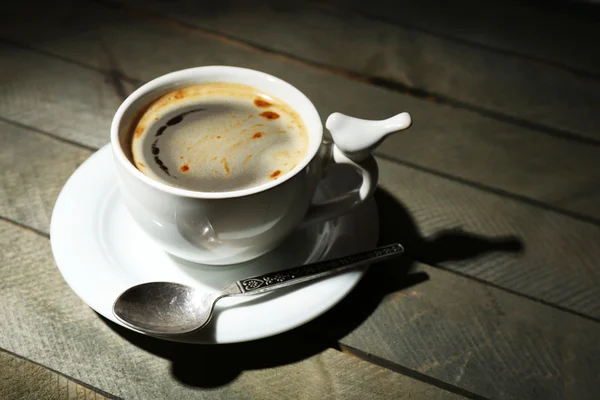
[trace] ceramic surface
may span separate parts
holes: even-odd
[[[282,80],[262,72],[242,68],[222,66],[206,66],[178,71],[160,77],[145,84],[128,97],[117,111],[111,127],[111,140],[123,202],[133,218],[144,232],[166,251],[180,258],[195,262],[216,265],[226,265],[248,261],[264,254],[275,248],[299,226],[335,218],[354,209],[368,199],[376,187],[378,176],[377,164],[369,152],[385,135],[410,126],[410,118],[405,112],[390,123],[361,120],[356,129],[349,129],[340,113],[331,129],[336,141],[344,138],[342,147],[323,142],[323,128],[319,114],[308,98],[293,86]],[[273,181],[248,189],[225,192],[197,192],[173,187],[149,178],[134,167],[128,149],[131,126],[145,106],[158,97],[179,88],[207,82],[241,83],[252,86],[284,101],[299,113],[305,123],[309,137],[308,156],[290,172]],[[333,165],[346,165],[357,171],[360,179],[356,186],[316,204],[312,202],[318,185],[323,175]],[[354,157],[357,151],[361,153],[360,159]],[[345,153],[346,148],[353,150]]]
[[[118,295],[131,286],[148,281],[171,281],[187,284],[206,292],[216,290],[236,280],[327,258],[337,257],[372,248],[376,245],[378,231],[376,206],[371,199],[353,212],[335,220],[310,225],[293,233],[285,242],[268,254],[249,262],[219,267],[193,263],[171,256],[159,248],[133,220],[120,199],[109,146],[105,146],[84,163],[72,176],[63,189],[56,203],[51,222],[51,245],[58,267],[66,281],[78,296],[97,312],[115,323],[120,324],[112,313],[112,306]],[[253,340],[277,334],[298,326],[320,315],[335,305],[357,284],[365,271],[361,270],[345,273],[319,281],[257,296],[226,298],[218,303],[215,316],[208,327],[186,340],[198,343],[227,343]],[[327,198],[345,190],[339,183],[348,181],[347,171],[334,170],[317,190],[317,198]]]

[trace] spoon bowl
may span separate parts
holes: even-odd
[[[403,253],[403,248],[399,243],[356,254],[319,262],[248,278],[235,282],[218,291],[206,294],[186,285],[170,282],[148,282],[129,288],[118,297],[113,307],[113,312],[119,321],[132,328],[141,332],[153,335],[179,335],[188,334],[206,326],[211,319],[216,302],[223,297],[238,295],[253,295],[329,276],[346,270],[397,257]]]
[[[190,287],[179,283],[163,282],[150,282],[132,287],[121,294],[113,309],[115,315],[125,324],[143,332],[155,334],[178,334],[195,330],[200,322],[198,318],[206,314],[198,297],[197,291]]]

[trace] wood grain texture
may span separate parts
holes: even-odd
[[[100,4],[90,3],[90,6],[46,10],[50,16],[22,34],[20,40],[63,57],[98,68],[107,73],[109,61],[117,66],[118,76],[128,76],[141,82],[174,70],[198,65],[231,64],[264,70],[286,79],[301,89],[315,102],[323,117],[336,110],[365,118],[383,118],[401,110],[410,111],[416,124],[408,132],[388,139],[380,149],[381,153],[399,160],[450,174],[475,184],[544,202],[564,211],[591,216],[600,221],[597,186],[600,181],[600,162],[596,147],[559,138],[545,136],[524,128],[486,118],[470,112],[440,105],[344,78],[225,41],[220,41],[199,32],[160,20],[145,20]],[[107,100],[105,108],[85,111],[96,114],[84,118],[99,120],[91,128],[96,132],[106,132],[115,105]],[[99,145],[100,136],[90,141],[88,131],[83,131],[73,136],[80,142]],[[39,55],[38,61],[62,68],[80,68]],[[57,115],[65,115],[71,107],[68,101],[56,101]],[[88,92],[99,78],[78,82],[77,87]],[[52,131],[58,135],[72,137],[71,132],[61,126]],[[18,116],[22,123],[36,123],[28,116],[36,109],[30,108],[26,117]],[[2,29],[5,35],[14,35],[20,31]],[[61,78],[48,73],[49,81]]]
[[[374,356],[388,363],[479,395],[494,398],[561,398],[560,393],[585,393],[589,388],[586,383],[599,384],[593,365],[598,361],[596,334],[599,324],[431,267],[420,265],[420,271],[427,273],[431,279],[404,294],[394,289],[380,305],[377,298],[388,293],[380,288],[382,281],[395,285],[398,276],[385,271],[371,279],[348,300],[350,305],[324,318],[325,324],[306,328],[307,337],[328,343],[340,339],[341,344],[357,351],[358,356]],[[462,273],[470,274],[508,288],[593,315],[598,315],[598,274],[593,256],[600,253],[600,229],[593,225],[572,221],[534,207],[529,207],[447,181],[380,159],[381,185],[387,196],[377,195],[383,240],[398,240],[405,244],[410,256],[433,264],[441,263]],[[33,281],[40,272],[30,266],[40,263],[52,271],[52,261],[49,252],[31,259],[27,252],[39,250],[41,241],[7,224],[6,243],[0,257],[3,265],[11,269],[0,288],[0,293],[7,292],[0,302],[13,310],[0,337],[12,336],[16,342],[4,342],[0,345],[69,374],[65,370],[36,357],[39,353],[24,353],[17,335],[9,335],[11,324],[19,324],[18,310],[34,307],[28,303],[38,301],[50,307],[39,326],[55,325],[64,317],[69,324],[79,324],[81,310],[75,312],[56,303],[49,286],[62,287],[59,275],[42,287]],[[50,153],[74,154],[76,159],[88,151],[49,139],[33,132],[24,132],[24,141],[15,143],[12,151],[21,155],[19,147],[44,148]],[[46,165],[49,186],[61,186],[60,177],[76,166],[42,158]],[[461,371],[459,355],[470,351],[476,354],[466,370]],[[111,393],[122,394],[89,379],[96,371],[88,375],[75,377]],[[524,254],[512,253],[516,248],[505,244],[522,240],[526,249]],[[423,291],[427,291],[426,301],[404,304]],[[85,307],[71,294],[68,307]],[[36,186],[35,177],[30,177],[24,187]],[[31,283],[32,287],[26,290],[19,287],[21,281]],[[81,353],[83,360],[96,356],[91,352]],[[27,240],[34,240],[36,245],[27,251]],[[40,209],[51,205],[55,199],[49,198]],[[26,199],[27,193],[22,191],[16,202]],[[34,330],[29,337],[34,338],[43,333]],[[357,320],[353,313],[364,316],[364,321]],[[461,227],[463,232],[445,231]],[[517,235],[514,240],[500,235]],[[428,363],[436,368],[421,368]],[[572,365],[574,357],[580,365]],[[53,334],[61,333],[57,326]],[[565,268],[566,259],[572,264]]]
[[[110,122],[117,108],[123,100],[115,91],[106,77],[99,73],[82,68],[75,68],[59,61],[47,58],[42,59],[37,54],[8,45],[0,44],[0,117],[55,134],[67,139],[76,139],[85,136],[89,145],[98,147],[106,143],[109,139]]]
[[[475,0],[460,0],[451,3],[437,0],[410,0],[399,3],[392,0],[377,0],[367,3],[356,0],[329,0],[328,2],[344,8],[353,8],[363,15],[432,33],[437,36],[522,57],[563,69],[568,69],[598,77],[600,73],[600,56],[595,50],[600,30],[597,22],[600,15],[600,9],[597,4],[587,4],[575,1],[528,1],[496,0],[488,1],[484,4]]]
[[[461,387],[491,399],[593,399],[597,397],[596,389],[600,382],[600,374],[596,366],[600,359],[599,324],[585,320],[456,276],[452,274],[420,265],[417,270],[426,272],[429,276],[428,281],[408,290],[388,295],[366,322],[340,341],[347,352],[368,355],[373,362],[379,359],[398,364],[417,372]]]
[[[595,105],[600,103],[600,81],[534,61],[468,45],[416,30],[367,18],[348,11],[344,7],[332,10],[307,7],[304,3],[282,6],[279,1],[269,2],[248,2],[231,1],[207,11],[205,4],[190,0],[171,3],[162,1],[122,0],[126,4],[196,26],[217,32],[298,58],[363,75],[364,79],[383,78],[391,87],[396,82],[420,96],[433,98],[440,97],[459,107],[471,107],[483,112],[487,110],[516,122],[539,124],[553,134],[574,134],[596,139],[600,144],[600,124]],[[382,16],[391,14],[404,19],[403,4],[396,2],[378,10],[375,5],[355,5],[361,9],[374,10]],[[561,34],[567,36],[569,41],[578,42],[579,38],[570,32]],[[431,13],[431,9],[421,5],[421,13]],[[505,1],[506,13],[510,13],[512,4]],[[416,4],[409,4],[416,13],[420,7]],[[386,8],[393,8],[396,12],[383,13]],[[470,10],[482,9],[481,5]],[[593,53],[593,45],[587,51]],[[469,13],[474,20],[478,17]],[[457,8],[453,5],[444,8]]]
[[[440,264],[458,272],[479,278],[499,286],[600,319],[599,289],[600,285],[600,269],[597,262],[597,256],[600,252],[600,226],[586,222],[574,220],[537,207],[484,192],[380,159],[380,185],[398,200],[402,210],[415,222],[413,227],[405,225],[406,221],[401,219],[397,226],[397,233],[408,248],[413,248],[418,259],[429,264]],[[523,251],[514,253],[507,244],[514,240],[521,243]],[[456,235],[445,236],[454,231],[458,231]],[[393,220],[394,214],[388,216]]]
[[[0,215],[44,232],[49,232],[50,220],[54,203],[64,184],[75,169],[90,155],[90,151],[59,142],[49,137],[0,121],[0,142],[5,144],[0,147]]]
[[[107,397],[64,376],[44,367],[22,358],[16,357],[4,351],[0,350],[0,398],[7,400],[26,399],[63,400],[103,400],[113,397]]]
[[[410,133],[389,139],[380,149],[381,185],[389,195],[379,205],[390,232],[407,245],[412,257],[599,319],[597,259],[599,254],[598,165],[597,148],[548,136],[459,110],[348,79],[311,66],[172,23],[162,18],[146,19],[96,4],[84,7],[40,9],[45,19],[14,40],[47,51],[46,55],[9,44],[1,45],[0,117],[94,148],[107,141],[109,121],[120,100],[136,83],[175,69],[204,64],[235,64],[265,70],[294,83],[311,97],[324,115],[335,110],[375,119],[408,108],[417,123]],[[409,304],[405,297],[419,299],[412,291],[394,293],[364,312],[368,318],[341,341],[346,350],[425,379],[437,380],[438,386],[456,385],[472,394],[494,398],[586,398],[598,384],[597,323],[455,275],[419,265],[431,279],[415,288],[416,294],[427,287],[426,302]],[[167,397],[188,396],[259,397],[274,380],[285,384],[276,390],[279,396],[313,398],[317,393],[291,379],[296,373],[304,383],[318,376],[322,391],[341,398],[366,396],[371,388],[362,379],[382,375],[384,391],[374,393],[375,398],[412,395],[425,398],[449,395],[425,385],[406,391],[396,375],[372,366],[358,367],[314,349],[277,369],[264,360],[257,365],[250,362],[230,374],[238,380],[228,386],[204,381],[201,391],[184,387],[199,378],[182,372],[192,359],[217,359],[222,350],[178,348],[156,349],[157,345],[105,326],[73,295],[55,298],[52,289],[70,293],[52,266],[51,255],[43,238],[3,222],[0,268],[10,268],[0,286],[0,307],[11,317],[0,323],[0,345],[61,371],[74,371],[75,377],[123,397],[144,398],[155,389]],[[8,144],[1,150],[2,182],[12,193],[0,197],[0,215],[46,232],[49,214],[58,188],[89,151],[9,123],[2,126]],[[286,355],[291,350],[266,343],[272,354]],[[38,154],[40,159],[29,167],[27,156]],[[248,354],[264,356],[258,344]],[[520,240],[525,247],[522,254],[514,253]],[[79,327],[71,332],[58,322]],[[99,358],[102,366],[90,365],[89,360]],[[343,368],[359,371],[344,377]],[[120,334],[136,346],[122,341]],[[210,375],[210,366],[201,371]],[[464,231],[447,232],[458,227]]]
[[[144,79],[176,69],[199,64],[239,64],[266,70],[297,84],[326,113],[337,110],[364,117],[382,117],[400,109],[409,109],[416,122],[410,132],[388,139],[379,152],[401,161],[432,169],[434,173],[417,172],[414,168],[401,167],[382,181],[400,201],[414,201],[419,207],[411,210],[420,230],[426,235],[462,226],[474,234],[493,235],[512,234],[522,239],[526,248],[525,258],[517,261],[491,256],[487,260],[469,261],[444,260],[447,266],[534,297],[598,318],[600,311],[593,299],[597,292],[598,271],[593,260],[597,257],[597,219],[586,220],[586,214],[596,218],[600,215],[597,190],[600,171],[596,149],[559,139],[542,136],[485,118],[346,79],[262,55],[191,32],[147,21],[97,5],[78,14],[76,29],[69,34],[65,30],[50,43],[62,43],[61,55],[71,57],[79,62],[105,56],[102,43],[111,43],[110,51],[122,75],[137,76]],[[84,94],[95,91],[94,84],[102,79],[99,73],[25,50],[14,48],[14,74],[28,67],[15,61],[24,56],[24,61],[53,66],[48,70],[36,70],[37,79],[44,90],[41,96],[53,98],[53,114],[46,117],[51,125],[58,115],[72,115],[73,104],[86,102]],[[96,121],[88,130],[66,130],[62,125],[52,129],[56,135],[73,136],[80,142],[94,146],[105,134],[114,104],[101,101],[96,109],[78,112],[75,118]],[[490,195],[488,191],[434,175],[437,171],[548,204],[559,211],[528,205],[513,197]],[[73,86],[82,97],[61,101],[61,81]],[[7,116],[26,115],[20,120],[37,124],[35,106]],[[579,213],[577,220],[560,213],[561,209]],[[525,273],[540,280],[533,283],[522,278]],[[112,22],[108,28],[101,23],[108,20]],[[107,93],[112,102],[118,100]],[[96,37],[107,38],[99,43]]]
[[[477,277],[494,284],[600,319],[600,305],[596,300],[600,294],[600,269],[596,268],[596,260],[600,254],[600,226],[574,219],[486,192],[384,160],[379,158],[380,172],[380,185],[393,195],[399,205],[397,212],[407,215],[413,227],[405,227],[403,221],[397,225],[400,238],[419,260],[434,264],[438,263],[462,273]],[[0,197],[0,215],[45,232],[49,231],[49,218],[56,196],[69,175],[89,155],[90,151],[55,141],[31,131],[1,125],[4,142],[10,144],[0,159],[0,168],[4,173],[2,184],[5,189]],[[455,253],[445,254],[445,248],[434,247],[436,236],[455,229],[461,229],[484,240],[511,236],[524,247],[523,253],[503,252],[489,252],[495,246],[468,242]],[[497,244],[498,249],[502,251],[502,244]]]
[[[537,62],[459,43],[418,31],[367,19],[346,11],[333,11],[299,6],[282,9],[278,1],[274,7],[264,3],[242,3],[234,6],[226,2],[208,11],[205,4],[192,1],[166,2],[156,0],[151,2],[128,0],[127,4],[150,11],[162,19],[166,16],[186,23],[234,37],[243,42],[247,42],[319,64],[326,68],[341,69],[363,76],[359,79],[384,78],[393,86],[395,82],[418,95],[435,100],[446,101],[456,107],[465,107],[521,125],[536,127],[547,134],[562,136],[585,136],[600,144],[599,123],[593,104],[600,103],[600,80],[591,79],[572,72],[546,66]],[[41,21],[25,31],[22,26],[32,18],[31,10],[7,12],[3,26],[3,36],[21,41],[29,37],[36,46],[49,46],[64,51],[73,51],[72,43],[86,47],[86,41],[78,35],[70,37],[68,42],[53,39],[74,28],[83,29],[97,41],[103,42],[103,49],[83,61],[97,61],[109,69],[115,69],[108,50],[117,39],[105,29],[93,31],[97,24],[86,25],[81,22],[81,14],[91,6],[76,5],[36,10],[43,18],[57,13],[68,22],[49,29],[48,22]],[[55,17],[50,21],[60,22]],[[111,24],[113,30],[117,24]]]
[[[293,342],[285,335],[246,346],[162,346],[157,343],[106,325],[68,289],[53,264],[47,239],[0,221],[3,279],[0,289],[3,319],[0,323],[0,345],[4,347],[108,392],[127,398],[147,398],[149,394],[160,397],[207,398],[214,396],[244,398],[311,398],[315,396],[337,398],[444,398],[450,394],[406,377],[331,350],[303,360],[287,361],[283,366],[265,369],[265,360],[294,354],[303,344],[296,335]],[[385,359],[420,374],[459,386],[479,395],[498,399],[523,398],[589,398],[600,379],[596,367],[600,350],[597,340],[600,325],[420,264],[419,270],[429,275],[429,280],[409,290],[390,293],[369,319],[342,341],[350,353],[355,346],[367,354]],[[193,382],[205,388],[216,383],[202,380],[197,374],[210,374],[209,370],[233,373],[219,363],[219,359],[242,364],[246,370],[231,383],[222,383],[212,390],[191,389],[180,384]],[[331,317],[327,324],[333,331],[353,317],[343,313]],[[357,292],[360,298],[348,298],[355,304],[364,304],[364,293]],[[327,337],[331,332],[318,330],[313,337]],[[187,373],[181,369],[193,366],[196,374]],[[217,363],[204,366],[201,360]]]
[[[444,399],[461,397],[427,384],[325,347],[310,348],[299,354],[298,349],[306,347],[297,337],[262,341],[254,345],[216,346],[181,345],[147,338],[104,322],[69,289],[54,264],[49,240],[0,220],[0,272],[3,278],[0,284],[0,346],[112,394],[129,399],[168,398],[221,399],[313,399],[317,397],[329,399]]]

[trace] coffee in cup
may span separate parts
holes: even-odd
[[[251,188],[280,178],[294,169],[307,155],[309,140],[307,129],[300,115],[284,101],[251,86],[234,83],[205,83],[177,89],[162,96],[150,104],[133,127],[131,134],[131,151],[135,167],[150,178],[169,185],[184,189],[203,192],[224,192]]]

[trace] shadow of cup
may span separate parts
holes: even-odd
[[[136,346],[172,362],[172,375],[184,384],[195,387],[212,388],[228,384],[237,378],[243,371],[270,368],[297,362],[313,356],[329,348],[339,348],[339,341],[363,324],[384,300],[386,296],[428,280],[428,275],[423,272],[412,272],[415,262],[428,260],[438,262],[469,258],[491,251],[521,251],[523,247],[520,241],[513,237],[487,238],[458,230],[446,230],[429,238],[422,238],[411,215],[401,203],[384,190],[378,189],[374,196],[379,210],[379,245],[401,242],[407,250],[406,256],[371,266],[353,291],[334,307],[319,317],[293,330],[268,338],[242,343],[214,345],[189,344],[166,341],[139,334],[117,325],[101,317],[114,331]]]

